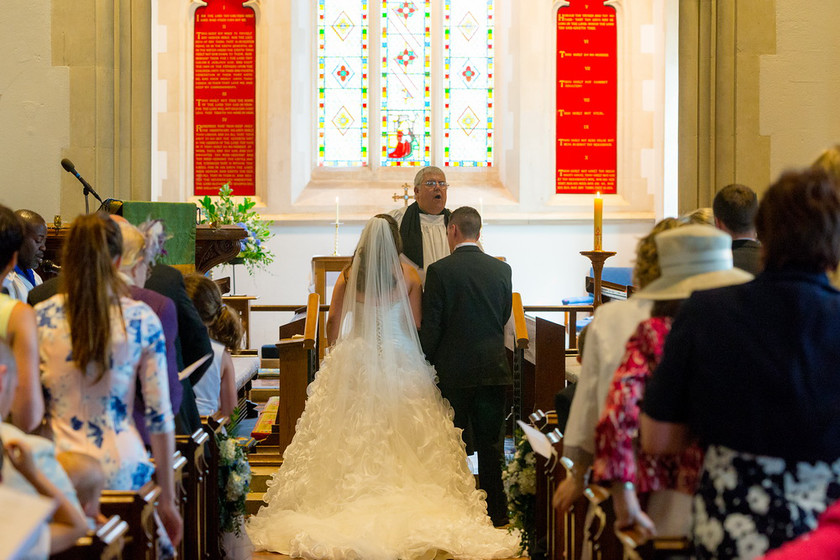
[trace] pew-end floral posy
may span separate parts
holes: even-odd
[[[220,524],[222,531],[241,535],[243,519],[246,512],[246,498],[250,489],[251,471],[245,451],[241,441],[232,435],[242,418],[241,412],[238,407],[233,410],[230,422],[227,426],[227,432],[216,436],[219,454],[219,466],[218,487]]]
[[[237,257],[252,275],[257,269],[263,269],[274,260],[274,254],[266,246],[266,242],[272,237],[269,227],[273,222],[263,220],[257,212],[253,210],[256,202],[247,197],[242,198],[241,202],[237,202],[233,196],[233,192],[228,183],[221,187],[218,197],[204,196],[199,202],[202,209],[202,218],[201,223],[207,223],[215,227],[223,225],[238,225],[246,230],[247,236],[241,242],[240,252]]]
[[[533,551],[536,519],[536,456],[522,430],[517,429],[515,435],[516,446],[514,456],[508,463],[502,474],[504,489],[507,497],[510,523],[510,530],[520,532],[521,544],[521,552],[526,555]]]

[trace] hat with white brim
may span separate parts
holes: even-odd
[[[689,225],[662,232],[655,237],[661,276],[636,293],[635,297],[653,300],[676,300],[688,298],[693,291],[710,289],[744,283],[754,278],[752,274],[734,267],[731,248],[732,238],[727,234],[713,227],[704,225]]]

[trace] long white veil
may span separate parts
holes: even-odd
[[[405,353],[412,345],[420,352],[419,340],[409,301],[401,264],[390,224],[384,218],[374,217],[366,225],[359,240],[348,276],[344,298],[341,323],[337,344],[359,339],[386,364],[392,364],[397,352]],[[416,353],[410,358],[417,359]]]
[[[268,504],[247,522],[248,533],[257,549],[275,550],[294,557],[342,560],[418,560],[433,558],[441,550],[457,558],[511,558],[518,547],[518,536],[495,530],[487,516],[483,492],[476,489],[459,432],[452,423],[452,411],[434,384],[434,370],[422,355],[399,258],[388,220],[375,217],[368,222],[362,233],[347,280],[338,339],[309,387],[305,410],[296,423],[294,439],[284,452],[282,466],[269,483],[264,499]]]

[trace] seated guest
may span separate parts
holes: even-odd
[[[11,297],[20,301],[26,302],[28,293],[32,288],[42,283],[42,279],[34,270],[41,264],[44,255],[47,230],[45,221],[40,215],[30,210],[21,209],[15,212],[24,225],[24,239],[18,255],[18,261],[13,271],[9,273],[3,281],[3,286],[8,292]]]
[[[153,266],[144,287],[167,297],[175,303],[177,314],[178,330],[179,334],[175,344],[177,365],[180,371],[213,352],[207,330],[186,291],[182,273],[177,269],[166,264],[158,263]],[[197,384],[210,366],[210,359],[198,366],[182,383],[183,395],[181,407],[176,420],[179,433],[190,434],[201,428],[201,420],[198,412],[192,387]]]
[[[812,168],[824,170],[835,184],[836,188],[840,188],[840,144],[837,144],[824,150],[812,164]],[[830,280],[833,286],[840,288],[840,268],[829,273]]]
[[[750,283],[694,293],[683,305],[674,321],[660,363],[646,386],[641,423],[642,449],[651,454],[681,453],[694,437],[707,447],[699,488],[695,496],[693,538],[698,558],[754,558],[816,527],[816,519],[840,493],[840,377],[835,372],[840,359],[840,292],[831,287],[825,272],[835,269],[840,259],[840,192],[822,171],[809,170],[783,174],[764,195],[756,216],[756,228],[764,253],[765,270]]]
[[[38,355],[35,313],[31,307],[5,294],[0,294],[0,339],[11,347],[16,362],[19,379],[11,410],[11,420],[17,426],[27,432],[32,431],[40,425],[45,410],[38,369]],[[13,270],[25,236],[22,221],[8,208],[0,204],[0,280],[5,279]]]
[[[69,548],[84,534],[87,527],[81,511],[75,498],[71,499],[72,489],[66,475],[56,461],[54,448],[48,440],[35,436],[27,435],[10,425],[0,422],[0,484],[22,493],[37,494],[57,501],[58,507],[49,523],[40,530],[40,536],[34,548],[27,551],[26,559],[46,559],[48,555],[60,552]],[[9,414],[17,382],[17,374],[14,360],[7,345],[0,340],[0,418],[5,417]],[[8,461],[3,460],[7,455]]]
[[[172,465],[174,449],[174,422],[168,391],[165,339],[160,321],[148,305],[128,298],[126,288],[118,274],[107,244],[106,230],[110,222],[97,215],[81,215],[74,220],[63,249],[61,286],[58,294],[36,306],[42,377],[47,397],[47,416],[58,450],[89,453],[99,460],[105,473],[106,489],[137,490],[150,480],[153,473],[161,492],[156,510],[173,545],[177,545],[181,537],[182,522],[176,505]],[[133,420],[133,396],[138,379],[145,406],[145,417],[155,463],[151,462]]]
[[[678,218],[678,221],[683,224],[714,225],[714,217],[712,208],[706,207],[701,207],[689,212],[685,213]]]
[[[565,432],[571,406],[577,387],[577,383],[571,383],[555,394],[554,401],[558,427],[561,432]],[[577,347],[578,353],[576,357],[578,364],[582,364],[582,357],[585,346],[585,342],[589,324],[586,324],[580,331],[577,336]]]
[[[237,402],[235,382],[235,371],[229,350],[237,350],[242,337],[242,329],[238,316],[223,303],[221,292],[214,281],[200,274],[192,274],[185,277],[186,289],[210,334],[214,355],[212,365],[198,383],[193,388],[196,395],[196,402],[201,415],[212,415],[218,412],[221,416],[230,416]]]
[[[640,322],[650,317],[652,301],[644,299],[632,297],[626,300],[618,300],[599,306],[588,328],[579,377],[565,432],[563,454],[574,462],[572,476],[567,476],[560,484],[554,494],[554,506],[561,511],[566,511],[583,494],[589,469],[592,464],[595,450],[595,427],[600,417],[614,373],[624,355],[625,344],[633,333]],[[633,272],[633,284],[638,288],[643,288],[660,276],[655,236],[661,232],[676,228],[682,225],[676,218],[665,218],[656,224],[648,235],[639,240],[636,249],[636,260]]]
[[[730,184],[721,189],[715,196],[713,203],[715,227],[729,234],[732,238],[732,249],[734,266],[755,275],[761,271],[761,244],[757,241],[754,221],[758,206],[757,194],[747,186],[739,184]]]
[[[144,302],[152,309],[161,321],[166,342],[167,368],[170,400],[173,411],[179,411],[182,399],[182,387],[179,379],[175,345],[178,336],[177,313],[172,300],[156,292],[142,287],[154,262],[162,250],[164,239],[160,222],[146,222],[138,228],[118,216],[116,222],[110,219],[106,221],[106,236],[110,254],[114,256],[119,255],[119,272],[121,278],[129,288],[129,294],[132,299]],[[141,391],[137,391],[135,397],[134,416],[135,424],[147,446],[150,442],[144,420],[144,408]]]
[[[97,459],[85,453],[66,451],[57,454],[56,458],[63,468],[70,480],[74,488],[82,510],[88,519],[88,523],[91,528],[101,525],[107,520],[100,512],[100,497],[105,484],[105,475],[100,463]]]
[[[695,489],[703,453],[698,445],[692,445],[681,456],[653,456],[638,450],[639,402],[643,399],[645,384],[658,363],[674,317],[681,304],[692,292],[745,282],[752,279],[752,274],[733,268],[729,236],[707,225],[690,225],[656,235],[661,276],[633,296],[653,301],[651,317],[641,322],[627,344],[624,358],[615,373],[604,410],[596,428],[596,451],[593,469],[593,481],[611,489],[616,517],[616,526],[621,529],[633,528],[648,538],[657,534],[665,536],[683,536],[688,534],[691,516],[691,496]],[[640,503],[640,495],[647,502],[644,512]]]
[[[173,368],[176,373],[183,370],[182,345],[185,357],[197,359],[211,352],[206,331],[184,289],[182,275],[177,269],[164,265],[156,265],[148,273],[150,264],[144,258],[142,263],[130,255],[129,260],[137,286],[129,286],[132,297],[149,304],[161,320],[164,329],[170,386],[170,399],[177,414],[175,421],[178,434],[192,434],[201,426],[190,379],[206,370],[207,364],[200,365],[190,378],[179,381],[180,387],[173,385]],[[33,306],[50,298],[58,292],[61,275],[46,281],[29,292],[28,303]],[[114,259],[122,258],[123,242],[113,238],[116,228],[106,227],[107,245]],[[172,301],[175,305],[176,322],[173,328],[167,307],[155,294]],[[144,424],[138,416],[136,424],[144,440],[148,445]],[[122,216],[110,215],[113,221],[120,224],[129,224]],[[147,283],[148,289],[141,292],[144,279]],[[205,349],[204,342],[208,345],[205,354],[199,354]],[[142,413],[142,409],[135,408],[135,413]],[[140,271],[145,268],[142,278]]]

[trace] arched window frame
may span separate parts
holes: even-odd
[[[364,167],[327,167],[318,165],[318,133],[317,118],[318,78],[317,3],[298,14],[298,20],[311,30],[309,58],[310,62],[308,106],[303,105],[303,92],[293,100],[293,113],[299,116],[294,122],[308,121],[310,134],[305,148],[298,151],[302,157],[291,162],[295,175],[304,177],[299,190],[292,193],[292,199],[305,203],[323,204],[338,195],[373,200],[374,195],[384,207],[394,204],[389,198],[397,186],[406,183],[411,184],[419,166],[384,167],[379,164],[381,149],[381,124],[379,106],[381,87],[378,62],[381,58],[379,33],[381,0],[369,0],[369,18],[370,32],[368,36],[369,105],[368,165]],[[465,199],[476,198],[476,193],[484,191],[490,199],[496,196],[510,200],[511,194],[502,184],[499,169],[504,166],[505,156],[499,145],[510,125],[496,109],[494,119],[494,156],[492,166],[463,168],[443,165],[443,109],[444,97],[443,88],[444,60],[443,37],[444,25],[443,18],[444,0],[431,0],[431,140],[430,163],[443,168],[449,180],[463,193],[470,193]],[[506,94],[497,86],[505,80],[507,64],[498,57],[501,48],[506,48],[505,25],[494,16],[494,108],[500,107]],[[494,0],[494,11],[510,6],[511,0]],[[294,138],[300,138],[298,124],[293,129]]]

